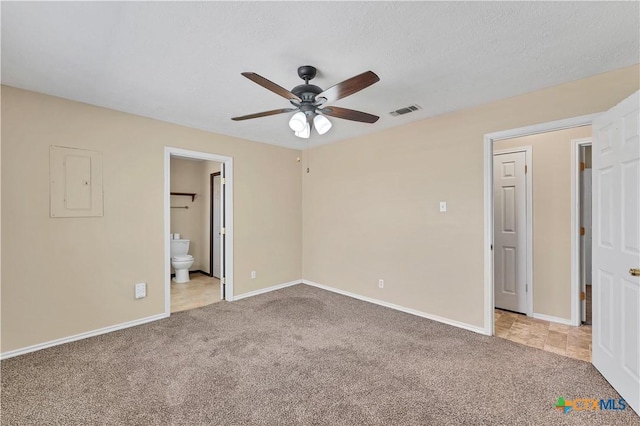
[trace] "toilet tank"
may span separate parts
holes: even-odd
[[[171,241],[170,251],[170,255],[173,259],[176,255],[184,255],[188,254],[190,241],[186,239],[175,239]]]

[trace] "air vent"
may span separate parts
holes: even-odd
[[[416,111],[422,108],[418,105],[416,104],[405,107],[401,108],[397,110],[390,112],[390,115],[395,117],[401,115],[402,115]]]

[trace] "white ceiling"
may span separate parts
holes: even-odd
[[[455,110],[540,89],[638,63],[640,52],[639,3],[561,2],[302,2],[2,2],[2,84],[18,87],[223,134],[300,149],[362,135]],[[318,67],[318,77],[311,82],[324,89],[369,69],[380,75],[380,82],[333,105],[379,114],[380,120],[372,125],[329,118],[335,126],[322,137],[313,132],[310,140],[296,138],[286,124],[291,113],[234,123],[231,117],[290,106],[289,102],[239,75],[250,70],[290,90],[302,82],[297,76],[297,67],[306,63]],[[405,116],[391,117],[388,112],[412,104],[419,104],[423,109]]]

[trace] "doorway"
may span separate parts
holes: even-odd
[[[171,315],[171,233],[177,232],[171,230],[171,158],[220,163],[220,185],[222,189],[219,198],[219,203],[215,203],[219,212],[219,219],[224,222],[219,232],[223,235],[216,255],[219,257],[220,299],[225,300],[233,300],[233,170],[233,159],[230,157],[213,154],[170,147],[165,147],[164,158],[164,175],[165,179],[164,192],[164,228],[165,288],[165,314]],[[201,269],[209,269],[209,271],[200,271],[205,279],[212,274],[210,248],[212,238],[207,238],[209,242],[201,245],[197,252],[201,262]],[[212,220],[206,220],[202,217],[201,221],[207,228],[207,234],[211,234],[209,227]],[[209,199],[209,188],[205,191],[201,191],[203,200]],[[207,188],[210,181],[208,172],[206,176]],[[196,193],[190,201],[196,200],[198,196]],[[209,208],[205,209],[208,217],[210,212]]]
[[[580,301],[580,323],[588,325],[592,324],[592,245],[592,137],[572,140],[572,151],[573,155],[572,168],[574,178],[572,187],[573,201],[575,206],[574,215],[575,228],[573,231],[574,245],[579,251],[576,255],[580,289],[579,297]]]
[[[221,211],[212,211],[210,207],[212,202],[220,209],[220,199],[210,201],[210,175],[216,173],[220,177],[221,163],[199,159],[171,156],[170,160],[171,232],[173,237],[170,241],[172,274],[171,287],[171,313],[202,307],[222,300],[220,275],[220,261],[215,262],[218,269],[215,276],[212,276],[210,249],[214,249],[218,256],[221,252],[221,241],[219,236],[212,242],[212,223],[217,232],[221,231]],[[211,216],[215,213],[215,219]]]
[[[574,223],[572,219],[573,211],[572,140],[591,135],[590,125],[567,125],[559,128],[508,134],[491,142],[492,166],[490,177],[492,190],[493,260],[493,335],[523,344],[567,356],[590,361],[591,328],[578,327],[581,323],[573,324],[573,299],[579,297],[579,271],[573,276],[573,259],[572,234]],[[512,300],[504,301],[505,292]]]
[[[485,250],[484,254],[485,272],[484,280],[485,286],[485,325],[484,330],[487,335],[494,335],[495,331],[494,240],[494,163],[494,142],[586,126],[590,126],[595,114],[488,134],[484,138],[484,207],[485,211],[484,232]],[[579,278],[576,267],[574,271],[573,252],[579,251],[570,247],[567,251],[569,259],[562,262],[565,276],[562,280],[568,287],[561,290],[543,278],[548,271],[540,270],[537,278],[535,264],[532,270],[531,295],[533,299],[532,318],[568,325],[580,326],[580,305],[572,303],[574,293],[577,299],[579,292]],[[552,306],[549,310],[552,314],[542,313],[536,309],[536,302],[546,286],[552,295],[557,291],[567,302],[561,302],[565,310],[559,315],[554,315]],[[534,262],[545,257],[553,261],[556,256],[553,250],[545,249],[545,241],[532,238]],[[541,227],[534,211],[531,224],[534,231]],[[551,176],[546,168],[541,169],[536,160],[538,176]],[[556,169],[565,171],[569,169],[569,160],[563,160]],[[556,216],[565,218],[572,217],[572,210],[565,213],[556,212]],[[570,181],[564,186],[567,190],[566,198],[570,198]],[[574,224],[572,222],[562,228],[568,233]],[[546,194],[538,187],[532,196]],[[555,231],[542,233],[541,235],[555,237]],[[558,303],[559,298],[547,297],[553,303]],[[530,144],[520,142],[518,146],[525,146]],[[565,152],[569,154],[571,150],[568,145]],[[554,205],[548,205],[546,209],[553,209]],[[568,205],[562,208],[572,209],[572,206]],[[570,236],[565,240],[572,244]],[[497,149],[508,148],[496,145]],[[532,158],[536,155],[533,147]],[[536,180],[532,175],[531,180]]]

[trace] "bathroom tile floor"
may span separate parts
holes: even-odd
[[[220,283],[219,279],[207,276],[201,273],[190,272],[190,281],[186,283],[179,283],[171,282],[171,312],[173,313],[205,306],[220,301]]]
[[[591,363],[592,329],[590,325],[584,325],[577,327],[545,321],[506,311],[495,309],[495,335],[499,337],[529,346]]]

